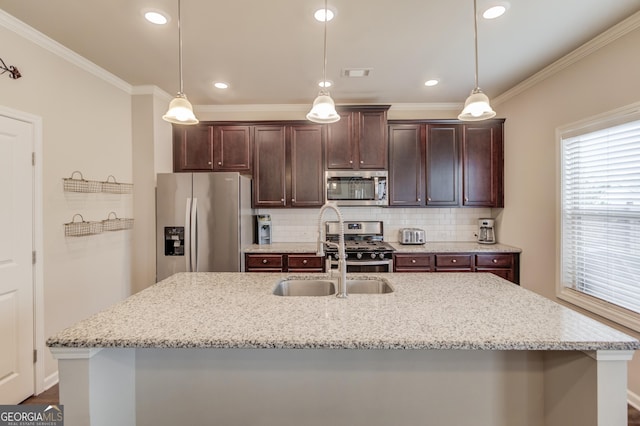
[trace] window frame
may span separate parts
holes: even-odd
[[[558,261],[556,265],[556,297],[562,300],[636,331],[640,331],[640,314],[571,288],[564,286],[562,277],[564,260],[562,246],[564,237],[563,232],[563,202],[562,197],[563,187],[563,139],[588,133],[626,123],[640,120],[640,101],[633,104],[563,126],[556,128],[556,168],[557,172],[556,195],[556,229],[557,233],[556,250]]]

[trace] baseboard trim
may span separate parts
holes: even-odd
[[[58,383],[59,382],[59,378],[58,371],[57,371],[52,374],[46,377],[44,383],[44,390],[47,390]]]
[[[640,395],[634,393],[629,390],[628,391],[628,404],[632,406],[638,410],[640,410]]]

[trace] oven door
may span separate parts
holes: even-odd
[[[387,272],[393,272],[393,259],[382,259],[380,260],[363,261],[361,260],[346,260],[347,273],[364,273]],[[331,269],[338,269],[338,260],[331,260]]]

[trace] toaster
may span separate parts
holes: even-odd
[[[399,232],[399,242],[404,245],[419,244],[424,244],[426,241],[425,235],[425,231],[421,229],[415,228],[402,228]]]

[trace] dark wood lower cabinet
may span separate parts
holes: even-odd
[[[317,272],[324,272],[324,257],[319,257],[312,253],[298,253],[294,254],[288,253],[271,253],[267,254],[245,253],[245,265],[246,272],[298,272],[302,273]]]
[[[476,253],[394,253],[394,272],[489,272],[495,274],[516,284],[519,284],[519,253],[484,253],[480,254]]]

